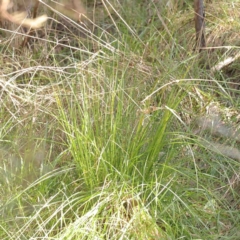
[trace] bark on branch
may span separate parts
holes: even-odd
[[[195,18],[194,17],[195,22],[196,38],[196,49],[199,49],[199,53],[202,49],[202,48],[206,47],[205,34],[205,22],[204,9],[203,0],[194,0],[194,4]]]

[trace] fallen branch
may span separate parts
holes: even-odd
[[[226,60],[220,62],[211,68],[211,73],[216,73],[214,72],[219,71],[225,67],[231,64],[239,58],[240,58],[240,52],[238,53],[233,57],[229,57],[225,59]]]
[[[202,144],[210,150],[220,154],[222,155],[238,161],[240,162],[240,152],[237,148],[229,146],[222,144],[210,142],[206,142]]]
[[[194,134],[199,134],[200,132],[205,131],[210,132],[211,135],[223,138],[230,139],[237,142],[240,142],[240,131],[235,129],[235,127],[231,126],[229,126],[221,121],[219,114],[214,116],[208,116],[198,118],[195,123],[198,127],[198,130],[194,132],[196,133]],[[201,141],[203,145],[204,146],[208,149],[238,161],[240,162],[240,152],[237,148],[223,144],[218,143],[214,142],[205,141]]]
[[[198,132],[204,131],[208,131],[213,135],[219,137],[224,137],[228,139],[231,139],[235,141],[240,142],[240,131],[235,129],[235,127],[231,126],[229,126],[221,121],[220,116],[210,117],[212,116],[209,116],[205,117],[199,117],[196,121],[196,123],[199,128]]]

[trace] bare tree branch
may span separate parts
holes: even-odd
[[[195,19],[195,23],[196,37],[196,48],[199,49],[199,53],[202,49],[202,48],[206,47],[205,34],[205,21],[203,0],[194,0]]]

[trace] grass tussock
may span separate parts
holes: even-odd
[[[238,59],[214,72],[210,69],[218,63],[238,53],[237,36],[239,24],[234,16],[238,5],[237,1],[231,3],[210,1],[206,3],[206,38],[209,48],[200,53],[194,52],[195,38],[192,7],[190,2],[177,1],[170,6],[161,1],[91,1],[85,6],[89,17],[82,25],[62,16],[53,16],[41,30],[36,30],[25,48],[15,48],[15,37],[22,40],[21,32],[16,31],[10,36],[1,28],[0,113],[0,239],[7,239],[142,239],[239,239],[239,185],[239,120]]]

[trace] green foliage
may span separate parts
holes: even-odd
[[[121,6],[117,0],[102,6],[94,11],[111,13],[91,36],[72,38],[77,41],[55,51],[59,43],[52,40],[52,34],[46,43],[36,42],[33,50],[24,50],[22,55],[15,53],[10,47],[2,51],[2,58],[9,58],[10,68],[6,68],[0,79],[1,88],[0,113],[0,182],[1,186],[0,209],[0,239],[7,239],[144,239],[237,239],[239,232],[239,161],[232,159],[212,146],[213,142],[220,141],[209,133],[202,133],[194,123],[193,119],[215,110],[214,115],[218,111],[225,120],[229,119],[232,125],[236,119],[237,105],[234,104],[231,88],[227,89],[227,75],[217,81],[208,68],[201,68],[202,60],[193,50],[194,42],[194,33],[185,22],[193,12],[179,0],[172,10],[166,8],[161,12],[158,3],[143,1],[124,1]],[[224,145],[229,142],[233,146],[237,140],[230,137],[222,140]],[[15,71],[10,69],[20,65]],[[25,57],[32,53],[32,58]],[[94,5],[91,1],[89,8]]]

